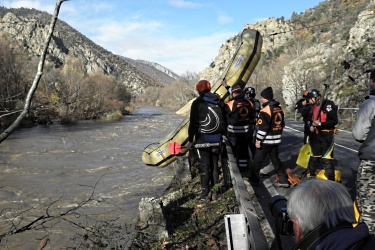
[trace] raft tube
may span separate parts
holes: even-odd
[[[225,78],[228,86],[233,86],[233,84],[237,82],[243,89],[246,84],[257,64],[260,58],[262,45],[263,40],[259,31],[251,29],[244,29],[239,36],[235,53],[224,72],[211,87],[211,92],[218,94],[225,103],[229,101],[229,94],[226,88],[221,84],[223,79]],[[143,150],[142,159],[145,164],[149,166],[165,167],[177,159],[177,157],[183,155],[187,152],[186,148],[181,149],[181,152],[177,155],[170,154],[169,149],[169,144],[172,142],[177,142],[182,146],[186,146],[188,142],[188,137],[189,117],[187,117],[176,129],[158,141],[149,145]]]

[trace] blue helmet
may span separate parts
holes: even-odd
[[[256,96],[255,89],[251,87],[249,87],[245,89],[245,94],[249,94],[251,97],[255,97]]]

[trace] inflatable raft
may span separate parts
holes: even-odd
[[[225,102],[229,101],[229,95],[227,89],[221,84],[223,79],[225,78],[228,86],[232,86],[236,81],[243,88],[244,88],[259,60],[261,55],[262,41],[263,41],[259,31],[251,29],[244,29],[239,36],[237,43],[236,51],[225,70],[215,83],[212,84],[211,91],[219,95],[221,99]],[[187,117],[176,129],[158,141],[149,145],[143,150],[142,159],[145,164],[151,166],[164,167],[176,160],[178,156],[184,155],[187,151],[186,148],[182,148],[178,155],[171,154],[169,147],[170,143],[175,142],[179,143],[183,147],[188,143],[188,137],[189,117]]]

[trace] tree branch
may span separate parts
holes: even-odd
[[[49,45],[54,29],[55,25],[57,21],[60,8],[62,3],[69,0],[57,0],[54,13],[52,17],[49,30],[40,59],[37,72],[31,87],[27,95],[25,102],[24,108],[20,114],[16,119],[5,131],[0,134],[0,143],[4,141],[19,125],[24,118],[25,118],[29,111],[31,104],[32,99],[37,88],[39,84],[40,79],[43,73],[43,69],[46,56]]]

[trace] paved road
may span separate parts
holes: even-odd
[[[341,171],[341,183],[346,186],[353,199],[355,196],[355,181],[356,173],[359,163],[357,152],[360,144],[353,139],[352,136],[351,131],[345,131],[339,130],[335,137],[335,149],[334,153],[336,169]],[[295,121],[292,119],[286,119],[286,127],[283,133],[282,143],[280,147],[280,158],[286,168],[291,168],[297,173],[305,170],[295,164],[300,149],[303,144],[303,123],[300,121]],[[272,184],[275,180],[275,174],[271,163],[267,159],[262,170],[270,174],[270,178],[262,178],[261,186],[253,188],[257,198],[268,221],[274,232],[274,219],[269,210],[269,204],[272,196],[277,195],[284,195],[287,199],[289,194],[294,188],[275,188]],[[294,243],[293,236],[281,236],[282,250],[292,249]],[[277,243],[275,240],[275,243],[271,249],[277,249]]]

